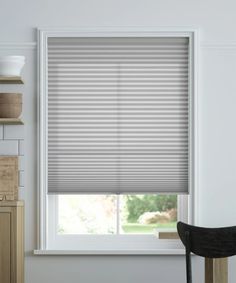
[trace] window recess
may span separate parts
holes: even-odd
[[[72,251],[79,254],[98,254],[129,253],[152,254],[161,249],[161,254],[168,250],[178,254],[182,246],[174,235],[176,220],[193,222],[193,196],[196,179],[196,155],[194,150],[196,146],[195,125],[195,99],[194,68],[196,38],[193,32],[119,33],[87,33],[79,32],[71,33],[56,31],[39,31],[40,53],[39,59],[40,71],[40,79],[39,176],[39,203],[40,209],[39,250],[46,250]],[[168,198],[175,199],[174,208],[178,216],[165,225],[145,224],[145,217],[138,213],[128,217],[127,206],[133,201],[141,202],[148,199],[148,195],[158,200],[163,195],[168,203]],[[110,203],[113,214],[108,217],[103,205],[99,206],[97,199]],[[88,202],[91,195],[91,207],[101,210],[101,215],[97,215],[98,210],[89,213],[84,201]],[[100,226],[98,219],[102,215],[109,218]],[[169,204],[162,208],[163,213],[171,209]],[[158,232],[160,232],[162,240],[158,240]],[[154,207],[146,212],[155,212]],[[76,223],[81,227],[75,227],[72,223]]]

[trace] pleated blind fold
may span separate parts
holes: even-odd
[[[163,193],[188,193],[188,79],[189,43],[187,38],[160,37],[156,38],[145,37],[141,38],[49,38],[48,43],[48,193]]]

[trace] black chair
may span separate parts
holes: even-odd
[[[231,256],[236,255],[236,226],[231,227],[213,228],[208,228],[198,227],[186,224],[182,222],[177,222],[177,228],[179,236],[185,247],[186,255],[186,271],[187,283],[192,283],[191,260],[190,252],[206,258],[223,258]]]

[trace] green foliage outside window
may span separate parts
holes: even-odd
[[[158,211],[161,212],[177,208],[177,195],[127,195],[126,198],[127,220],[129,222],[135,222],[138,220],[139,216],[146,212],[154,212]]]

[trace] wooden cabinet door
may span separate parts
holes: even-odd
[[[0,282],[9,283],[11,283],[11,247],[10,249],[11,243],[11,213],[9,212],[0,212]]]
[[[24,283],[24,206],[23,202],[19,201],[0,201],[0,283]]]

